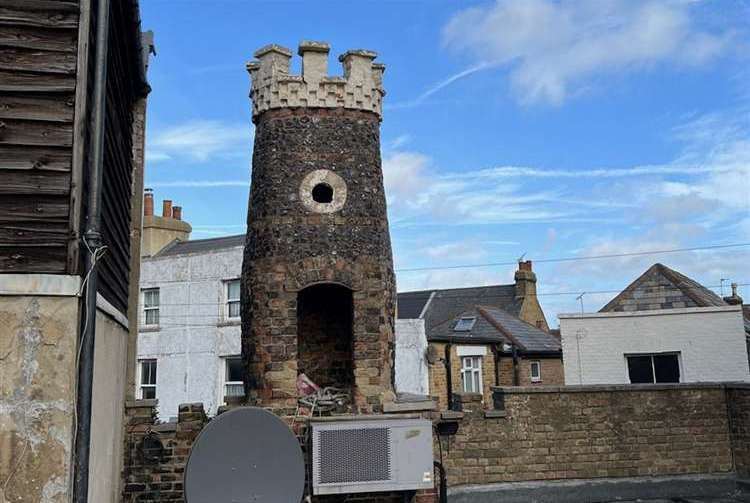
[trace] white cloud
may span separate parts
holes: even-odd
[[[476,243],[468,241],[453,242],[440,244],[425,248],[426,255],[433,259],[455,262],[468,262],[481,260],[487,256],[487,252],[481,246]]]
[[[665,61],[686,65],[699,65],[711,60],[728,45],[729,32],[713,34],[697,29],[692,16],[692,7],[687,1],[635,2],[628,0],[565,0],[561,1],[543,0],[498,0],[490,6],[464,9],[452,17],[443,30],[444,43],[451,49],[472,54],[483,68],[491,64],[509,66],[511,83],[523,103],[546,102],[558,104],[585,85],[584,79],[606,72],[643,69]]]
[[[163,181],[159,181],[148,183],[149,187],[155,188],[166,187],[199,188],[233,187],[249,187],[250,183],[250,179],[246,180],[185,180]]]
[[[253,129],[249,124],[233,124],[212,120],[192,120],[180,125],[172,126],[152,134],[148,136],[146,156],[151,162],[163,161],[175,158],[185,158],[197,161],[205,161],[218,154],[225,157],[250,153],[252,149]]]
[[[385,189],[390,201],[395,203],[401,200],[409,200],[425,190],[430,184],[427,173],[428,167],[431,161],[427,156],[414,152],[393,152],[383,158],[382,165]]]

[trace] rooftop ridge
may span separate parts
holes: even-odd
[[[360,110],[372,112],[382,119],[382,100],[385,93],[382,83],[385,66],[379,63],[373,63],[378,54],[369,50],[359,49],[346,51],[338,58],[343,68],[344,77],[328,75],[328,55],[331,47],[327,42],[313,41],[301,41],[298,47],[298,53],[302,58],[302,75],[291,75],[289,72],[292,50],[276,44],[269,44],[257,50],[254,55],[257,60],[249,62],[246,66],[252,80],[250,95],[253,106],[253,120],[267,110],[279,108],[305,107],[322,108],[340,108]]]

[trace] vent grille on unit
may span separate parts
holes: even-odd
[[[355,429],[329,430],[319,432],[320,450],[316,452],[320,469],[317,483],[328,484],[334,484],[358,482],[387,481],[391,479],[391,433],[390,428],[359,428]]]

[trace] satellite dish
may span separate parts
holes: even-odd
[[[429,345],[426,350],[426,354],[425,355],[426,359],[429,364],[435,364],[439,359],[440,358],[437,350],[434,345]]]
[[[284,422],[277,416],[263,409],[254,407],[240,407],[228,411],[211,420],[197,438],[191,450],[185,473],[185,503],[211,503],[300,502],[303,495],[305,479],[305,465],[298,439]]]

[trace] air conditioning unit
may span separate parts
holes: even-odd
[[[433,455],[432,424],[429,420],[415,419],[374,419],[370,420],[340,421],[312,423],[312,462],[313,493],[317,495],[367,492],[400,491],[433,488]]]

